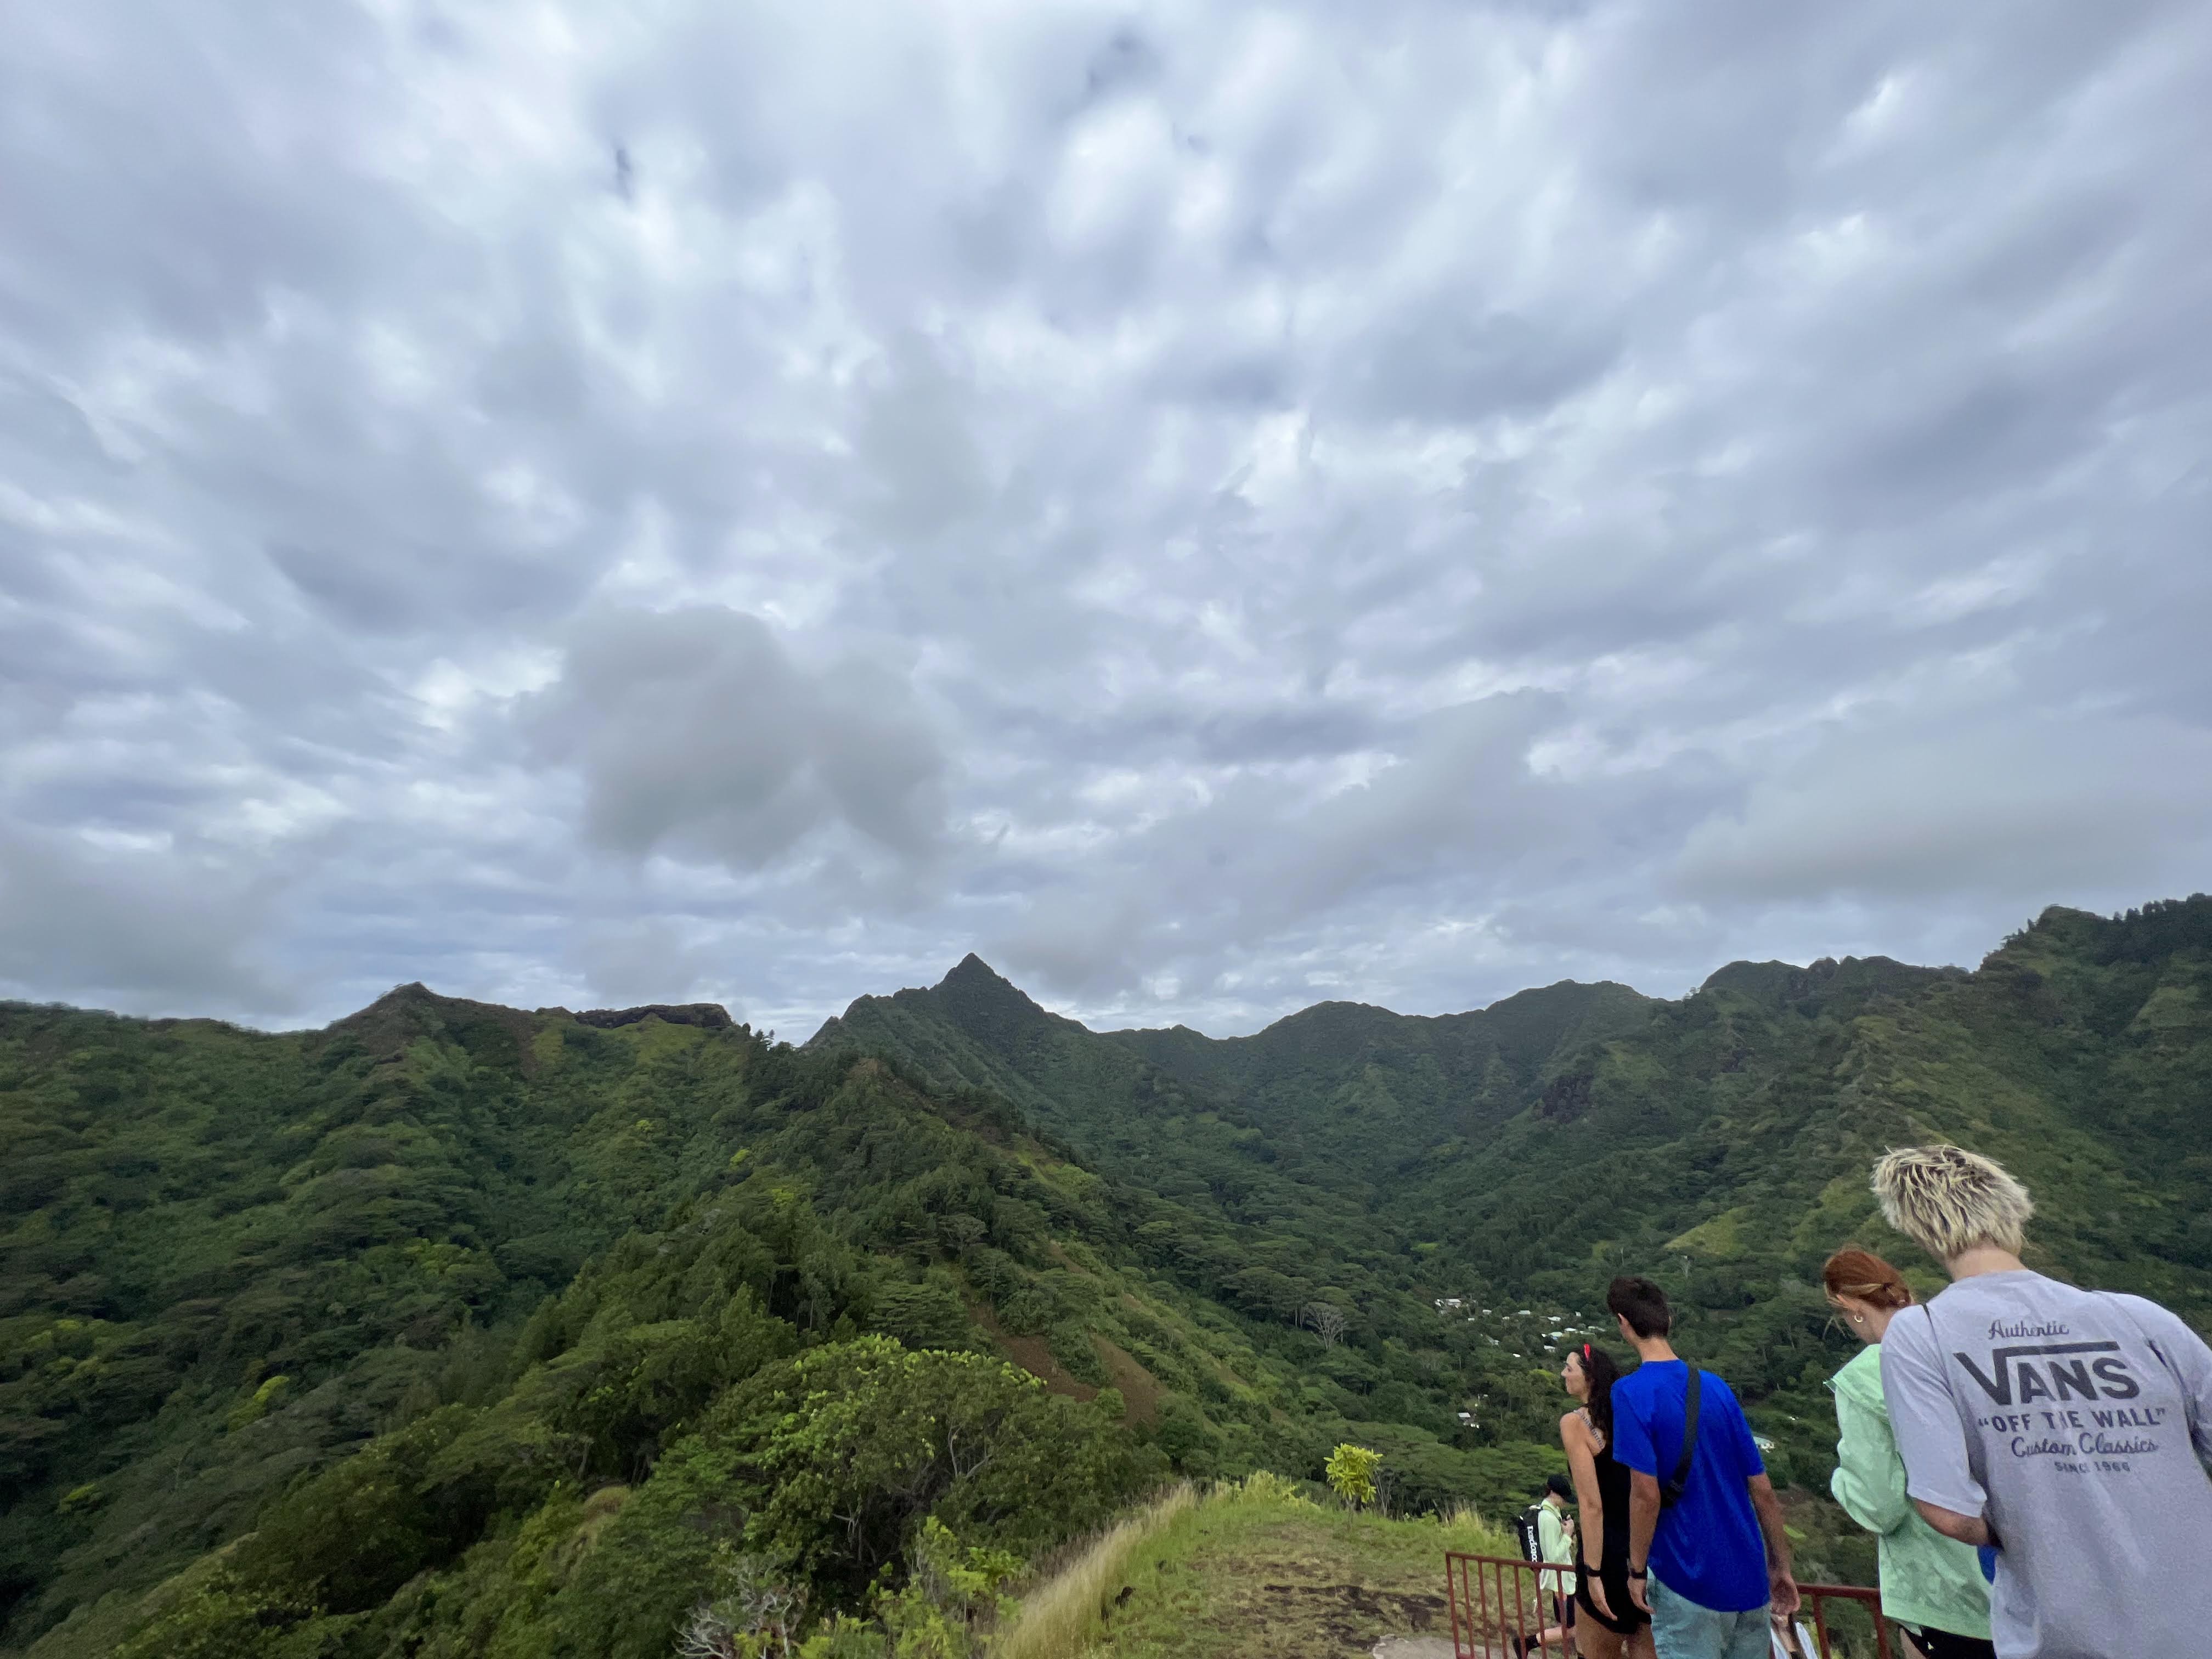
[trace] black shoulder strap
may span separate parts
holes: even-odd
[[[1662,1507],[1669,1507],[1680,1500],[1685,1492],[1694,1455],[1700,1413],[1702,1372],[1697,1365],[1686,1364],[1684,1433],[1680,1450],[1672,1479],[1662,1486]]]

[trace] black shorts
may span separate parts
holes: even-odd
[[[1917,1646],[1931,1659],[1995,1659],[1995,1649],[1990,1640],[1968,1637],[1931,1628],[1906,1627]]]
[[[1607,1604],[1613,1610],[1611,1617],[1601,1612],[1592,1602],[1589,1591],[1589,1575],[1584,1564],[1577,1561],[1576,1601],[1582,1611],[1601,1626],[1617,1634],[1630,1635],[1650,1622],[1650,1615],[1636,1606],[1631,1594],[1625,1556],[1618,1559],[1608,1556],[1602,1563],[1598,1577]]]

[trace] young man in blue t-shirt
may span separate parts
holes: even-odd
[[[1671,1310],[1662,1291],[1648,1279],[1623,1277],[1613,1280],[1606,1302],[1642,1363],[1613,1387],[1613,1456],[1631,1469],[1629,1577],[1632,1596],[1650,1613],[1658,1659],[1770,1659],[1771,1617],[1794,1615],[1800,1601],[1780,1508],[1740,1407],[1724,1381],[1700,1370],[1698,1421],[1680,1498],[1662,1507],[1662,1484],[1674,1480],[1684,1448],[1688,1369],[1670,1347]]]

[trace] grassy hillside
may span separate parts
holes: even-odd
[[[1364,1659],[1386,1636],[1449,1635],[1442,1571],[1446,1551],[1513,1554],[1510,1539],[1469,1514],[1391,1518],[1310,1501],[1284,1482],[1263,1477],[1160,1504],[1069,1562],[1060,1574],[1032,1589],[1002,1627],[996,1652],[1009,1659]]]
[[[1452,1624],[1444,1595],[1443,1558],[1448,1551],[1518,1558],[1505,1532],[1468,1512],[1389,1517],[1310,1499],[1281,1480],[1264,1474],[1194,1492],[1188,1485],[1138,1511],[1033,1586],[994,1633],[994,1659],[1365,1659],[1386,1638],[1407,1638],[1414,1650],[1449,1638]],[[1872,1659],[1877,1650],[1870,1620],[1855,1607],[1830,1605],[1828,1631],[1840,1656]],[[1492,1603],[1484,1636],[1491,1650],[1507,1653],[1514,1624],[1530,1630],[1543,1613],[1533,1595],[1515,1604],[1508,1588],[1504,1607]],[[1792,1511],[1793,1531],[1808,1517]]]

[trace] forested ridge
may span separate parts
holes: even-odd
[[[1175,1474],[1311,1475],[1340,1438],[1380,1448],[1400,1506],[1516,1504],[1555,1462],[1558,1346],[1597,1326],[1607,1276],[1650,1271],[1684,1304],[1682,1346],[1735,1381],[1774,1454],[1814,1570],[1864,1577],[1871,1555],[1822,1503],[1833,1425],[1819,1382],[1849,1354],[1814,1288],[1820,1259],[1854,1238],[1936,1281],[1873,1217],[1865,1168],[1887,1144],[1952,1138],[2003,1158],[2037,1192],[2036,1261],[2079,1279],[2142,1290],[2212,1322],[2212,901],[2195,897],[2110,919],[2051,910],[1970,973],[1869,961],[1730,965],[1679,1002],[1566,983],[1443,1019],[1328,1003],[1239,1040],[1176,1030],[1097,1033],[1045,1012],[974,957],[933,988],[863,1000],[798,1050],[699,1008],[520,1012],[403,988],[321,1032],[282,1033],[0,1005],[0,1579],[9,1648],[58,1655],[669,1654],[680,1624],[783,1618],[838,1655],[958,1643],[1008,1574]]]

